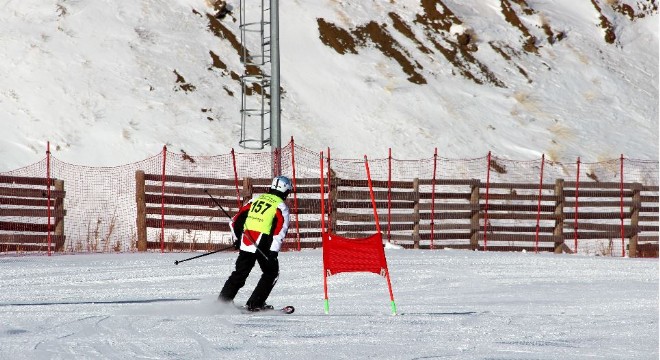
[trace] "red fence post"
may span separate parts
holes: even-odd
[[[324,198],[325,194],[324,183],[324,168],[323,159],[324,161],[323,151],[321,151],[320,154],[320,183],[321,197],[320,201],[321,221],[321,233],[323,234],[325,231],[325,202]]]
[[[624,219],[624,209],[623,211],[624,203],[624,157],[621,153],[620,162],[620,229],[621,239],[622,253],[622,257],[625,257],[626,252],[625,251],[625,242]]]
[[[324,161],[323,150],[320,153],[320,202],[321,224],[321,231],[322,247],[324,244],[325,232],[325,210],[324,199],[325,195],[324,186],[324,168],[323,159]],[[329,307],[327,279],[328,275],[324,266],[323,277],[324,299],[324,310],[327,315],[329,312]],[[323,251],[324,261],[325,265],[325,258],[326,250],[324,247]]]
[[[487,251],[487,242],[488,220],[488,215],[489,193],[490,178],[491,156],[491,151],[489,151],[487,158],[487,172],[486,193],[484,213],[484,251]]]
[[[293,186],[294,204],[296,224],[296,228],[297,250],[299,251],[301,250],[300,243],[299,213],[298,209],[297,190],[296,178],[295,155],[295,145],[294,140],[292,135],[291,140],[291,152],[292,164]]]
[[[328,182],[328,211],[327,209],[328,217],[328,227],[330,232],[334,231],[333,230],[332,225],[333,224],[332,219],[332,201],[330,201],[330,199],[332,195],[331,170],[330,160],[331,161],[330,149],[328,146],[327,150],[327,154],[328,168],[327,172]],[[321,173],[323,177],[323,172],[321,172]]]
[[[434,153],[433,177],[432,183],[431,206],[431,215],[430,224],[431,228],[430,235],[430,247],[433,251],[434,247],[434,219],[435,197],[435,187],[436,181],[437,159],[437,148],[436,146]]]
[[[51,215],[52,217],[51,208],[51,186],[50,163],[50,155],[51,157],[50,148],[50,143],[48,140],[47,145],[46,157],[47,163],[46,175],[47,179],[47,197],[48,195],[47,204],[47,218],[48,216],[47,225],[47,229],[48,233],[47,236],[47,240],[48,244],[47,251],[48,256],[51,256],[51,249],[52,239],[51,232],[52,234],[51,228],[52,224],[51,223]]]
[[[161,252],[162,254],[164,251],[164,231],[165,225],[164,208],[165,198],[164,200],[165,184],[165,177],[166,161],[166,157],[167,149],[165,144],[163,147],[162,170],[162,175],[161,177],[162,181],[161,188],[161,234],[160,238]]]
[[[388,237],[388,243],[391,242],[391,199],[392,191],[391,180],[392,164],[391,166],[392,160],[392,155],[391,148],[389,148],[388,151],[388,229],[387,233]],[[366,162],[366,157],[365,160]]]
[[[580,169],[580,157],[577,158],[577,173],[576,177],[575,196],[575,201],[574,224],[574,240],[575,254],[579,253],[578,252],[578,223],[579,201],[579,189]]]
[[[540,227],[540,216],[541,206],[542,192],[543,184],[544,162],[544,154],[542,154],[541,164],[540,177],[539,194],[538,198],[537,219],[536,227],[535,242],[535,253],[538,253],[538,247]]]

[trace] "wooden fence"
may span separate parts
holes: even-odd
[[[149,249],[186,250],[218,250],[231,244],[231,238],[227,236],[213,242],[197,242],[183,241],[183,237],[172,238],[164,235],[166,231],[160,231],[157,236],[148,237],[147,228],[162,229],[176,229],[185,231],[198,230],[229,233],[228,218],[218,206],[219,203],[230,216],[236,213],[241,205],[255,194],[266,193],[272,179],[256,179],[246,178],[237,183],[233,180],[175,176],[166,176],[146,174],[142,171],[136,171],[136,188],[138,247],[139,252]],[[306,239],[313,238],[320,239],[319,190],[319,179],[297,179],[297,193],[286,200],[291,210],[292,225],[288,236],[296,240],[285,243],[285,248],[297,247],[300,239],[307,245]],[[310,216],[318,220],[309,220]]]
[[[614,244],[629,245],[619,247],[627,256],[658,256],[658,188],[634,183],[615,183],[593,182],[577,184],[559,179],[550,184],[486,183],[472,179],[417,179],[410,181],[373,181],[374,193],[384,239],[408,248],[456,248],[498,251],[535,251],[572,252],[588,240],[604,240],[613,252]],[[199,243],[178,237],[175,241],[165,236],[167,228],[182,231],[198,230],[229,233],[228,220],[209,195],[213,196],[229,214],[234,214],[242,203],[256,194],[266,192],[271,179],[244,179],[240,181],[145,174],[139,170],[136,174],[138,250],[155,249],[217,250],[232,242],[229,238]],[[333,178],[326,182],[326,223],[329,230],[346,237],[365,237],[374,233],[376,229],[367,181]],[[296,191],[286,200],[291,210],[291,225],[285,248],[320,247],[320,179],[293,179]],[[161,229],[156,236],[147,237],[147,228]]]
[[[53,189],[49,191],[49,182],[47,178],[4,176],[0,176],[0,219],[0,252],[43,251],[48,249],[50,240],[51,250],[60,251],[63,247],[65,239],[64,230],[64,219],[66,212],[64,208],[64,202],[65,194],[63,181],[55,179],[50,179]]]

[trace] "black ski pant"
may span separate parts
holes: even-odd
[[[232,302],[238,292],[245,284],[246,280],[255,264],[258,263],[261,269],[262,273],[261,277],[246,304],[249,307],[263,307],[267,299],[278,279],[279,275],[279,263],[277,257],[278,253],[273,251],[264,252],[268,255],[268,261],[264,256],[259,253],[252,253],[240,250],[235,265],[235,269],[231,274],[225,283],[219,295],[219,300],[227,302]]]

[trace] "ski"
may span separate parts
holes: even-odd
[[[279,311],[285,314],[290,314],[294,313],[295,310],[294,306],[292,306],[288,305],[290,306],[286,306],[280,309]]]
[[[281,308],[265,309],[258,310],[254,311],[251,311],[244,307],[240,307],[241,312],[245,314],[264,314],[275,313],[290,314],[294,313],[295,309],[294,306],[285,306]]]

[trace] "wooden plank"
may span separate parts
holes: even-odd
[[[306,249],[315,249],[323,247],[321,241],[304,241],[306,242],[301,242],[300,247]]]
[[[338,209],[372,209],[372,204],[368,201],[337,201],[335,208]],[[411,202],[391,202],[391,209],[413,209],[413,203]],[[379,209],[387,209],[389,204],[385,201],[377,201],[375,206]]]
[[[362,187],[368,189],[369,185],[367,180],[340,179],[338,179],[332,184],[341,187]],[[413,189],[413,181],[391,181],[391,185],[392,189]],[[388,188],[388,180],[372,180],[372,184],[373,188]]]
[[[481,189],[485,189],[487,185],[492,189],[532,189],[537,190],[541,188],[545,190],[554,190],[554,184],[544,184],[540,187],[538,183],[492,183],[488,184],[484,183],[481,183]]]
[[[300,234],[300,238],[303,239],[311,239],[309,238],[321,239],[321,232],[319,231],[311,231],[307,232],[301,232]],[[296,236],[295,232],[291,238],[290,239],[287,235],[287,241],[291,241],[295,242]]]
[[[358,231],[350,232],[336,232],[337,235],[351,239],[359,239],[368,237],[375,234],[375,229],[372,231],[366,231],[356,232]],[[412,231],[410,234],[398,234],[394,233],[390,234],[390,240],[395,241],[413,241]],[[386,232],[383,236],[384,241],[387,241],[387,235]]]
[[[578,198],[578,206],[581,208],[592,207],[596,208],[601,207],[620,207],[621,205],[620,200],[616,200],[606,201],[608,200],[600,201],[583,201]],[[565,207],[575,207],[575,200],[571,201],[565,201]],[[624,201],[623,207],[629,207],[633,205],[632,201]]]
[[[48,232],[48,224],[42,224],[28,223],[18,222],[0,221],[0,230],[4,231],[23,232]],[[55,225],[51,223],[51,231],[55,231]]]
[[[621,215],[619,211],[614,212],[578,212],[578,219],[601,219],[605,220],[610,219],[620,219]],[[565,219],[575,219],[575,212],[564,212]]]
[[[434,232],[433,240],[470,240],[472,234],[468,232],[450,232],[444,231],[442,232]],[[420,232],[420,240],[431,240],[430,236],[430,232]]]
[[[488,203],[489,218],[491,213],[489,212],[496,211],[520,212],[524,211],[533,212],[537,212],[539,209],[538,205],[530,205],[508,204],[494,204]],[[540,210],[542,212],[552,212],[553,214],[555,208],[554,205],[541,205]],[[481,204],[481,209],[485,211],[485,203]]]
[[[536,234],[520,234],[498,233],[491,233],[489,232],[487,236],[487,241],[489,242],[493,241],[518,242],[536,242]],[[563,241],[563,239],[561,236],[540,234],[538,238],[538,242],[548,242],[557,243]],[[483,233],[479,233],[477,236],[480,241],[483,241],[484,238]],[[488,249],[490,250],[492,246],[488,245]]]
[[[434,208],[435,212],[453,210],[467,210],[478,211],[480,207],[476,204],[464,203],[444,203],[436,201]],[[420,203],[419,206],[420,211],[431,211],[431,203]]]
[[[250,178],[250,182],[251,181],[253,185],[260,185],[268,187],[270,186],[272,182],[272,178]]]
[[[193,184],[214,185],[231,186],[235,186],[235,179],[222,179],[216,178],[196,177],[184,176],[172,175],[165,175],[165,183],[186,183]],[[162,182],[162,175],[158,174],[144,174],[146,181]],[[239,185],[240,187],[240,180]]]
[[[30,217],[39,217],[48,218],[48,209],[36,209],[14,208],[0,208],[0,216]],[[52,203],[53,207],[50,212],[51,217],[62,217],[66,214],[66,210],[59,209],[55,209]]]
[[[222,249],[227,252],[236,251],[231,244],[203,243],[198,242],[194,243],[190,242],[169,242],[165,241],[167,242],[163,242],[164,248],[170,251],[176,250],[179,251],[214,251]],[[154,250],[160,250],[161,246],[160,242],[156,241],[148,241],[146,245],[147,249]]]
[[[515,194],[497,194],[489,193],[489,202],[494,200],[499,201],[521,201],[538,202],[539,198],[538,194],[533,195]],[[556,202],[558,198],[554,195],[541,195],[541,202]],[[479,195],[485,200],[485,193]]]
[[[537,220],[537,214],[533,212],[527,213],[515,213],[515,220]],[[509,213],[493,213],[489,212],[488,216],[489,220],[508,220],[512,219]],[[552,213],[544,212],[546,213],[541,213],[539,219],[542,220],[557,220],[560,215]]]
[[[165,229],[199,230],[227,232],[230,231],[228,223],[224,222],[216,221],[211,222],[203,221],[181,220],[173,220],[165,219]],[[161,219],[151,218],[146,218],[146,226],[153,228],[161,228]]]
[[[658,243],[660,239],[658,235],[641,235],[638,237],[638,241],[639,243],[644,242]]]
[[[297,203],[298,201],[298,207],[302,209],[306,208],[311,209],[308,213],[320,213],[320,207],[321,202],[318,198],[314,199],[298,198]],[[327,209],[328,204],[328,200],[326,198],[325,201],[325,205]],[[293,206],[291,206],[290,209],[293,209]]]
[[[659,196],[657,195],[653,196],[649,195],[641,195],[640,197],[640,201],[644,203],[658,203],[659,201]]]
[[[434,223],[434,231],[458,230],[472,230],[474,226],[470,223]],[[431,229],[431,225],[428,223],[421,223],[420,226],[420,231],[425,230],[423,231],[428,231]],[[473,230],[479,230],[482,228],[480,227]]]
[[[299,227],[301,230],[310,229],[320,229],[320,219],[316,220],[306,221],[300,221],[299,223]],[[289,229],[289,233],[294,232],[295,234],[295,221],[291,221]]]
[[[620,223],[607,224],[584,222],[578,222],[578,230],[593,230],[615,232],[619,232],[618,238],[622,237],[620,234],[621,227]],[[570,221],[565,221],[565,229],[574,229],[574,222]],[[624,225],[624,233],[629,233],[632,229],[632,227],[628,225]]]
[[[656,185],[642,185],[640,189],[642,191],[656,192],[660,192],[660,186]]]
[[[48,185],[48,179],[44,177],[45,178],[37,177],[26,177],[12,176],[0,175],[0,183],[7,184],[33,185],[37,185],[46,186]],[[55,178],[51,178],[51,186],[54,182]]]
[[[605,191],[589,190],[585,190],[579,189],[578,194],[578,199],[585,198],[621,198],[621,191]],[[564,193],[567,198],[575,198],[575,190],[568,189],[564,189]],[[633,190],[624,190],[623,194],[624,198],[631,198],[633,194]]]
[[[22,188],[0,187],[0,196],[20,197],[29,198],[48,198],[48,193],[47,189],[38,189]],[[65,198],[65,192],[63,191],[51,190],[50,195],[51,199],[60,198]]]
[[[375,222],[370,224],[353,224],[343,225],[337,224],[335,228],[335,232],[368,232],[375,233],[376,229]],[[393,224],[389,227],[391,231],[399,231],[406,230],[412,232],[413,228],[413,224]],[[387,229],[387,223],[381,223],[381,229]]]
[[[620,189],[621,185],[621,182],[586,182],[580,181],[579,185],[579,189]],[[653,190],[657,191],[658,186],[645,186],[638,183],[623,182],[624,189],[632,189],[638,187],[642,190],[648,190],[653,191]],[[564,184],[565,188],[570,188],[574,189],[576,186],[576,181],[565,181]]]
[[[299,195],[304,194],[318,194],[320,197],[320,186],[318,187],[301,187],[297,186],[295,189],[295,193]],[[327,195],[328,191],[326,186],[325,194]],[[293,196],[293,192],[290,196],[291,197]]]
[[[48,241],[48,237],[47,234],[36,235],[14,234],[0,234],[0,243],[6,244],[9,243],[42,243],[47,245]],[[51,235],[51,244],[54,246],[55,243],[61,243],[63,244],[65,240],[65,236],[61,236]]]
[[[207,196],[211,195],[217,198],[224,197],[233,198],[236,203],[237,192],[235,188],[231,189],[188,187],[166,186],[165,189],[165,194],[186,195]],[[145,193],[162,194],[162,187],[158,185],[145,185]]]
[[[0,243],[0,252],[16,252],[20,253],[27,252],[43,252],[47,251],[47,243],[43,244],[16,244],[12,243],[4,244]],[[55,251],[59,251],[63,248],[63,244],[56,243],[51,245],[51,250]]]
[[[371,200],[370,191],[359,191],[340,189],[338,192],[338,197],[343,199],[366,200]],[[411,192],[394,192],[390,195],[392,200],[401,201],[408,201],[413,202],[417,200],[416,194]],[[389,195],[387,191],[374,191],[374,198],[378,200],[387,200]]]
[[[578,184],[574,181],[565,181],[564,185],[566,190],[568,188],[574,189],[577,185],[579,190],[580,189],[619,189],[621,185],[620,182],[590,182],[582,181]]]
[[[555,252],[555,247],[540,246],[536,247],[531,245],[530,246],[510,245],[493,245],[489,244],[487,248],[488,252],[503,252],[520,251],[524,250],[530,252],[538,251],[541,252]],[[479,250],[484,252],[484,247],[480,245]]]
[[[638,231],[641,232],[656,232],[660,230],[660,225],[659,227],[657,222],[655,225],[638,225]]]
[[[297,187],[303,187],[307,186],[308,187],[316,187],[320,194],[320,181],[319,177],[314,177],[316,178],[296,178],[295,181]],[[294,181],[293,177],[291,180]]]
[[[369,214],[362,214],[343,212],[337,212],[334,218],[338,221],[368,222],[375,222],[375,219],[373,213]],[[411,223],[416,220],[413,214],[391,214],[389,217],[387,213],[379,212],[379,218],[386,222],[389,220],[392,222],[407,222]]]
[[[437,221],[448,220],[447,214],[455,214],[458,212],[440,212],[436,211],[433,215],[434,221]],[[420,213],[420,220],[430,221],[431,219],[431,213],[427,212],[423,213]],[[472,217],[460,217],[462,218],[458,218],[466,221],[470,221]],[[464,212],[460,212],[460,214],[467,214]]]
[[[480,181],[476,179],[435,179],[435,186],[453,186],[451,185],[460,186],[468,186],[479,185]],[[420,179],[419,182],[420,185],[433,185],[433,179]]]
[[[443,200],[463,200],[470,201],[472,194],[471,192],[435,192],[435,198],[436,202]],[[430,193],[420,193],[420,199],[432,199],[432,194]]]
[[[217,206],[213,200],[209,196],[203,197],[180,196],[170,195],[164,195],[165,205],[189,205],[202,206],[212,208],[217,208]],[[161,195],[149,194],[145,194],[145,202],[148,204],[161,204]],[[236,206],[237,206],[236,199],[224,199],[216,199],[225,209]]]
[[[0,197],[0,205],[24,206],[37,207],[48,207],[48,199],[25,198],[9,197]]]
[[[461,200],[469,201],[472,193],[466,192],[460,192],[450,193],[444,192],[440,193],[436,192],[434,196],[432,192],[420,192],[418,197],[422,200],[427,200],[431,201],[434,197],[435,198],[436,203],[442,200],[456,199]]]
[[[219,218],[228,220],[225,214],[219,209],[210,209],[188,208],[178,208],[164,207],[164,215],[181,216],[194,216],[215,218]],[[146,207],[145,212],[147,214],[152,214],[161,215],[161,207]],[[225,209],[229,211],[231,209]]]
[[[489,225],[488,228],[489,233],[494,232],[494,233],[499,232],[513,232],[520,233],[518,232],[536,233],[536,226],[511,226],[493,225]],[[538,231],[541,233],[551,233],[554,231],[554,227],[540,226]]]
[[[610,239],[616,241],[621,239],[621,235],[619,231],[608,232],[604,231],[584,231],[578,230],[577,235],[578,239],[586,240],[591,239]],[[565,239],[574,239],[574,231],[564,232],[563,235]]]
[[[389,237],[390,241],[414,241],[414,237],[412,233],[408,234],[392,233]],[[363,235],[364,236],[368,236],[374,234],[372,233],[374,232]],[[383,239],[387,240],[387,234],[385,234]]]
[[[470,211],[453,211],[451,212],[436,212],[435,219],[440,220],[466,220],[466,221],[471,219],[473,213]],[[424,214],[422,218],[425,219],[430,219],[430,214]]]
[[[297,215],[295,214],[304,215],[319,215],[320,212],[318,208],[306,208],[300,207],[297,209],[293,207],[290,207],[289,210],[291,215]],[[230,214],[232,213],[236,213],[234,212],[230,212]]]

